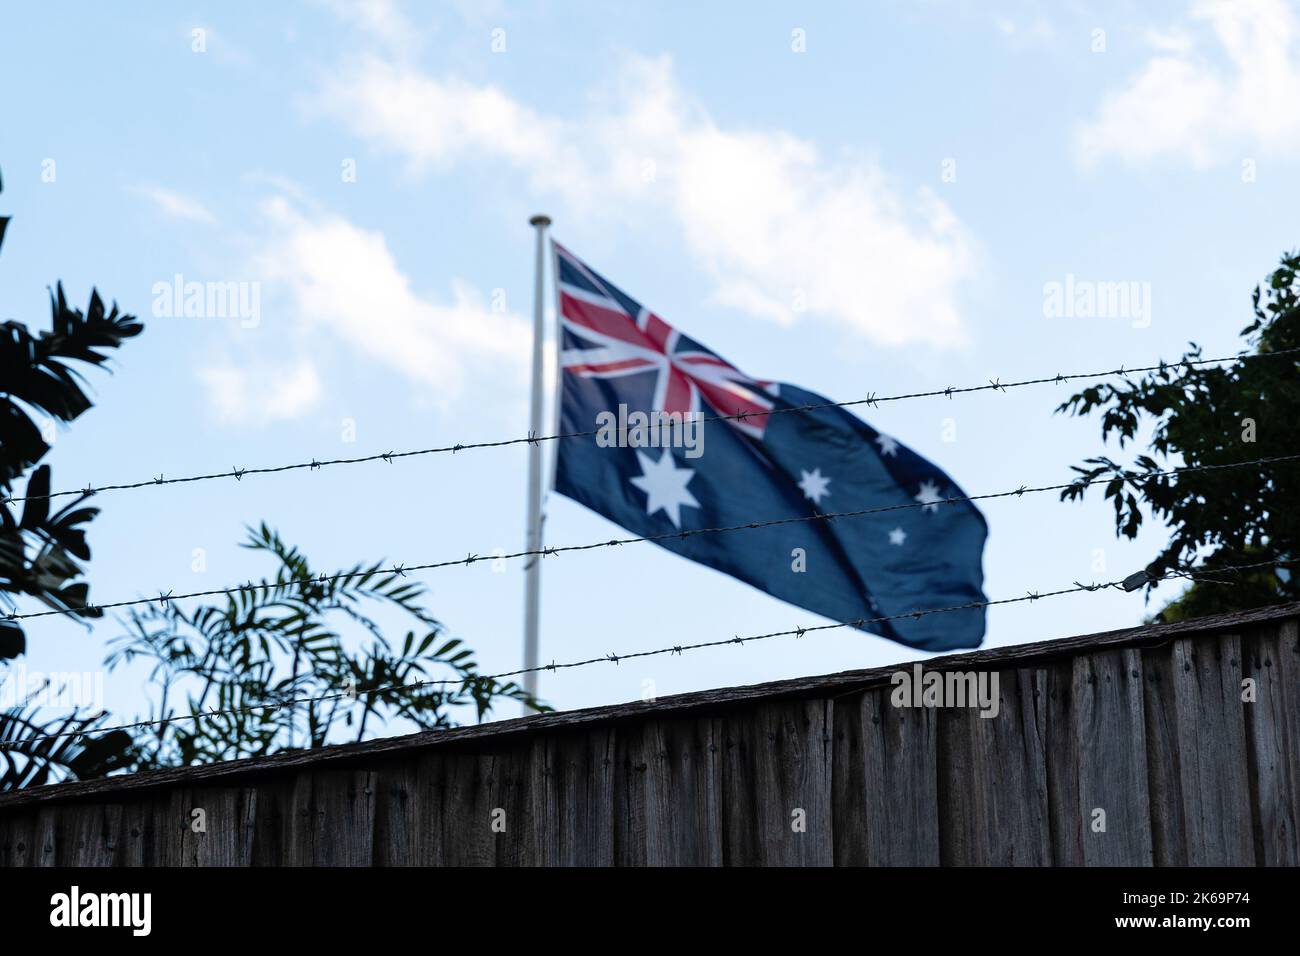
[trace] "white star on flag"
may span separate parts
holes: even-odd
[[[902,529],[897,527],[889,532],[889,539],[891,544],[900,546],[903,545],[907,537],[906,532]]]
[[[881,447],[881,452],[882,456],[890,456],[897,457],[898,442],[891,437],[883,434],[878,434],[876,441]]]
[[[811,472],[801,470],[801,480],[798,485],[808,499],[812,500],[816,504],[820,504],[821,498],[829,494],[828,488],[831,478],[821,476],[819,467]]]
[[[657,463],[647,455],[638,450],[636,454],[643,474],[629,479],[631,483],[647,495],[647,515],[663,510],[675,527],[680,527],[680,509],[682,505],[698,508],[700,504],[686,488],[695,472],[689,468],[676,469],[670,449],[665,449]]]
[[[932,482],[926,480],[921,486],[915,500],[922,503],[924,511],[938,511],[939,503],[944,500],[939,493],[939,487]]]

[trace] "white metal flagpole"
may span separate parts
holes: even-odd
[[[529,221],[536,231],[535,288],[530,417],[530,435],[536,437],[542,435],[543,397],[544,283],[545,235],[551,220],[546,215],[535,215]],[[528,670],[523,679],[524,690],[531,696],[536,696],[538,685],[538,644],[541,558],[533,555],[526,566],[523,667]],[[542,539],[542,523],[541,506],[542,492],[541,443],[535,441],[528,445],[528,483],[526,551],[540,551]],[[531,708],[525,707],[525,713],[531,712]]]

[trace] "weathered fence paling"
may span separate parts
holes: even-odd
[[[686,695],[659,701],[539,716],[248,761],[47,787],[0,795],[0,865],[1297,865],[1300,806],[1300,604],[936,659],[924,668],[998,673],[997,717],[981,718],[977,708],[893,706],[890,667]]]

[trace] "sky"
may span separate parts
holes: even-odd
[[[1211,356],[1238,352],[1253,288],[1292,247],[1300,155],[1300,9],[1282,0],[1129,3],[911,2],[772,4],[315,2],[296,3],[42,4],[9,10],[0,39],[0,210],[13,217],[0,258],[0,316],[48,328],[48,288],[58,280],[83,307],[93,286],[147,326],[114,357],[111,374],[89,373],[96,406],[59,435],[49,459],[57,489],[521,436],[527,434],[534,213],[550,214],[556,239],[677,327],[756,377],[792,382],[837,400],[1152,364],[1199,342]],[[92,601],[102,602],[231,585],[275,570],[239,547],[246,525],[267,521],[325,570],[373,559],[412,564],[523,548],[526,450],[518,447],[102,494],[90,533]],[[826,622],[647,543],[546,561],[542,581],[541,659],[564,661]],[[885,404],[858,413],[942,467],[971,495],[1070,480],[1070,466],[1103,451],[1097,422],[1053,414],[1070,389],[1049,385]],[[562,710],[914,660],[924,653],[848,630],[542,675],[541,696]],[[1150,523],[1135,542],[1116,540],[1110,507],[1096,494],[1080,505],[1044,494],[987,502],[986,593],[994,600],[1129,575],[1155,556],[1168,532]],[[519,561],[422,573],[430,608],[491,673],[520,666],[524,583]],[[1139,593],[1107,591],[990,608],[986,648],[1132,626],[1153,610]],[[110,617],[91,626],[63,618],[29,621],[27,668],[50,672],[95,670],[120,626]],[[225,316],[166,315],[166,291],[178,282],[238,283],[248,307]],[[607,540],[617,529],[569,499],[547,500],[548,545]],[[1052,308],[1052,292],[1070,283],[1132,283],[1133,299],[1111,316]],[[124,719],[145,712],[143,672],[110,674],[105,704]]]

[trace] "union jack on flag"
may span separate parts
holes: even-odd
[[[560,320],[566,335],[560,362],[563,371],[585,378],[606,379],[653,374],[653,390],[645,411],[706,414],[713,417],[734,416],[729,423],[754,438],[762,438],[778,387],[775,383],[754,380],[601,279],[558,243],[553,243],[555,254],[565,264],[557,283]]]
[[[982,552],[987,530],[982,514],[967,500],[953,479],[931,462],[821,396],[789,384],[752,378],[627,295],[558,243],[553,243],[559,323],[559,433],[573,436],[557,440],[555,489],[638,535],[655,537],[660,546],[745,582],[780,599],[914,647],[935,651],[980,645],[984,631],[984,610],[980,606],[938,615],[914,613],[982,602]],[[674,447],[607,446],[595,438],[599,421],[619,409],[700,415],[705,438],[696,457]],[[778,521],[783,523],[731,532],[691,534],[696,530]],[[881,512],[829,520],[816,517],[847,511]]]

